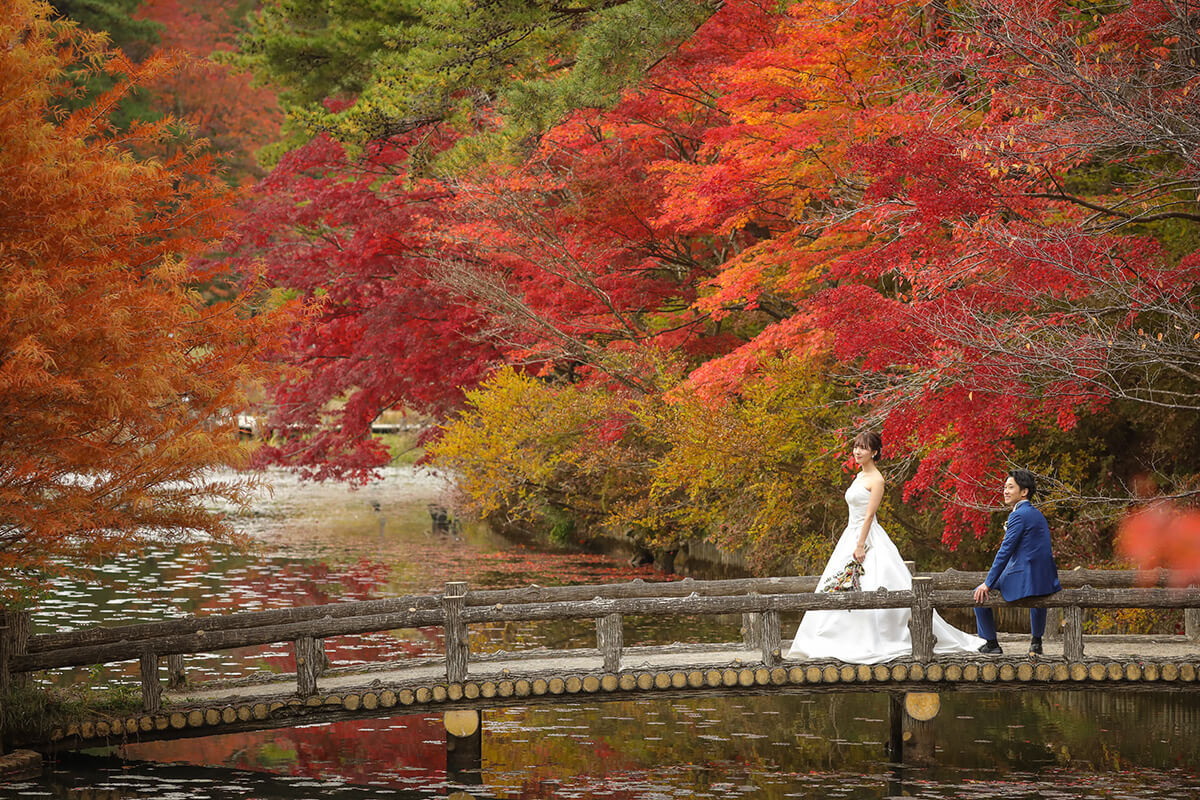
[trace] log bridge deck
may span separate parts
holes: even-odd
[[[18,743],[44,751],[237,732],[370,716],[562,701],[567,696],[616,699],[653,694],[664,697],[708,693],[882,691],[886,693],[1071,689],[1194,691],[1200,689],[1200,588],[1171,588],[1170,572],[1077,570],[1060,574],[1063,592],[1010,604],[994,598],[987,605],[1051,608],[1044,656],[1026,655],[1027,636],[1002,636],[1003,656],[933,656],[932,610],[974,607],[971,591],[985,574],[952,571],[914,575],[912,591],[815,594],[816,577],[654,582],[471,591],[461,582],[447,583],[444,593],[185,619],[30,636],[28,613],[0,614],[0,690],[38,670],[136,660],[141,664],[142,711],[80,719],[52,730],[47,740]],[[912,656],[876,666],[786,659],[780,612],[909,607]],[[595,620],[596,648],[471,654],[468,650],[468,624],[565,619]],[[325,637],[431,626],[444,631],[445,655],[337,668],[324,656]],[[184,655],[291,641],[298,665],[296,674],[267,673],[238,681],[188,684],[184,669]],[[650,647],[625,644],[622,617],[742,614],[742,641],[722,644],[681,643]],[[1185,608],[1186,636],[1083,636],[1083,611],[1087,608]],[[165,660],[166,691],[159,670]]]

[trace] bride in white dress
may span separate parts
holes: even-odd
[[[835,547],[818,583],[818,592],[831,577],[844,569],[852,556],[863,565],[861,589],[869,591],[884,587],[890,590],[911,590],[911,576],[898,550],[876,519],[876,513],[883,495],[884,479],[874,462],[880,455],[882,440],[876,432],[860,433],[854,441],[854,456],[862,469],[844,494],[849,510],[849,522]],[[856,664],[874,664],[911,656],[910,609],[809,611],[805,614],[786,657],[804,659],[833,659]],[[948,625],[935,610],[933,617],[933,631],[936,638],[934,652],[938,654],[976,653],[985,640]]]

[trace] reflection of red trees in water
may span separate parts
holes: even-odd
[[[219,614],[369,599],[401,593],[436,593],[450,579],[465,579],[476,588],[519,587],[533,583],[544,584],[625,582],[632,578],[667,579],[648,567],[627,567],[603,555],[537,553],[524,547],[505,552],[481,553],[466,542],[393,543],[374,558],[361,558],[348,565],[285,559],[278,555],[220,567],[221,584],[213,585],[216,566],[203,559],[189,559],[168,577],[173,587],[192,586],[193,614]],[[337,776],[353,782],[384,782],[397,787],[422,787],[445,780],[445,733],[439,715],[395,717],[332,723],[325,726],[288,729],[129,745],[123,750],[126,758],[259,770],[309,777]],[[325,639],[325,650],[334,665],[389,660],[442,651],[442,629],[434,627],[415,631],[381,632]],[[245,670],[264,668],[294,673],[295,661],[290,642],[226,652],[220,660],[242,664]],[[497,765],[499,770],[557,763],[553,750],[540,742],[521,754],[521,763]],[[570,747],[594,747],[606,768],[616,769],[621,759],[603,742],[574,742]],[[234,675],[236,667],[208,663],[193,670],[200,680]],[[398,565],[420,565],[420,587],[397,585]],[[520,635],[522,647],[540,644],[532,626]],[[521,796],[540,796],[536,780],[520,789]],[[477,630],[472,637],[491,637],[493,632]],[[626,796],[622,789],[611,795],[611,799]]]
[[[384,597],[395,591],[393,576],[398,564],[420,564],[425,587],[408,589],[414,593],[438,593],[446,581],[464,579],[480,588],[624,581],[635,578],[667,580],[649,567],[629,567],[603,555],[541,553],[521,547],[499,552],[479,552],[465,543],[440,541],[426,546],[407,547],[384,554],[394,559],[387,563],[363,557],[353,564],[337,565],[321,561],[279,561],[273,558],[246,565],[229,565],[222,573],[224,580],[220,589],[204,591],[193,613],[208,615],[307,606]],[[397,633],[381,632],[328,638],[325,643],[327,657],[337,666],[397,659],[442,652],[442,632],[438,627]],[[233,661],[281,672],[295,672],[294,654],[290,642],[237,649],[227,654]],[[196,560],[171,578],[177,585],[191,570],[197,574],[196,585],[203,586],[202,574],[211,575],[212,565]]]
[[[446,782],[445,732],[440,715],[419,715],[333,723],[329,725],[127,745],[121,752],[122,758],[252,770],[317,779],[338,778],[356,784],[379,784],[412,789]],[[601,739],[591,741],[543,739],[516,747],[512,742],[500,751],[508,759],[503,763],[489,762],[486,727],[484,734],[484,778],[493,769],[506,797],[545,798],[549,782],[561,789],[562,764],[578,762],[584,750],[586,763],[597,767],[593,786],[587,775],[576,776],[576,797],[632,798],[645,796],[645,787],[632,784],[628,789],[605,785],[613,774],[635,771],[642,767]],[[517,783],[506,783],[505,778],[520,776]]]
[[[426,785],[445,780],[445,734],[440,715],[424,715],[338,722],[327,725],[127,745],[121,755],[130,759],[229,767],[316,778],[337,777],[356,783],[383,782],[398,786]]]

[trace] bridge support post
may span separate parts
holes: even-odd
[[[1083,610],[1080,606],[1071,606],[1064,609],[1063,650],[1064,659],[1069,662],[1082,660],[1084,655],[1083,637],[1082,632]]]
[[[761,614],[760,642],[763,662],[765,666],[770,667],[778,665],[781,659],[781,630],[779,612],[775,610],[767,610]]]
[[[317,675],[323,674],[332,666],[325,649],[325,638],[320,638],[315,640],[316,651],[317,655]]]
[[[316,640],[310,636],[302,636],[294,641],[294,649],[297,672],[298,696],[307,698],[317,693],[317,678],[319,666],[319,656],[317,651]]]
[[[604,672],[613,673],[619,672],[623,645],[623,627],[622,614],[610,614],[596,619],[597,645],[604,658]]]
[[[470,785],[482,785],[482,710],[474,709],[464,709],[444,713],[444,726],[446,730],[446,767],[447,779],[459,784]]]
[[[889,694],[889,731],[888,754],[889,760],[895,763],[901,763],[903,759],[903,735],[905,711],[903,694],[893,692]]]
[[[467,586],[467,582],[447,582],[441,603],[445,614],[444,633],[446,656],[446,670],[447,680],[452,683],[465,681],[468,673],[469,648],[467,627],[463,619]]]
[[[11,674],[9,666],[9,630],[2,612],[0,612],[0,692],[6,691],[11,684]],[[0,723],[3,723],[3,707],[0,705]],[[0,744],[0,754],[4,753]]]
[[[148,713],[153,713],[159,711],[161,707],[162,686],[159,680],[159,660],[157,655],[151,652],[141,654],[140,665],[143,710]]]
[[[933,588],[933,577],[913,577],[914,604],[911,608],[911,616],[909,624],[912,644],[912,654],[915,661],[924,662],[932,661],[935,642],[932,626],[933,605],[931,595]]]

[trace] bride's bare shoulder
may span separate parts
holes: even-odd
[[[877,488],[882,489],[885,485],[885,480],[882,474],[878,471],[874,471],[870,473],[864,471],[860,473],[861,479],[865,487],[872,491]]]

